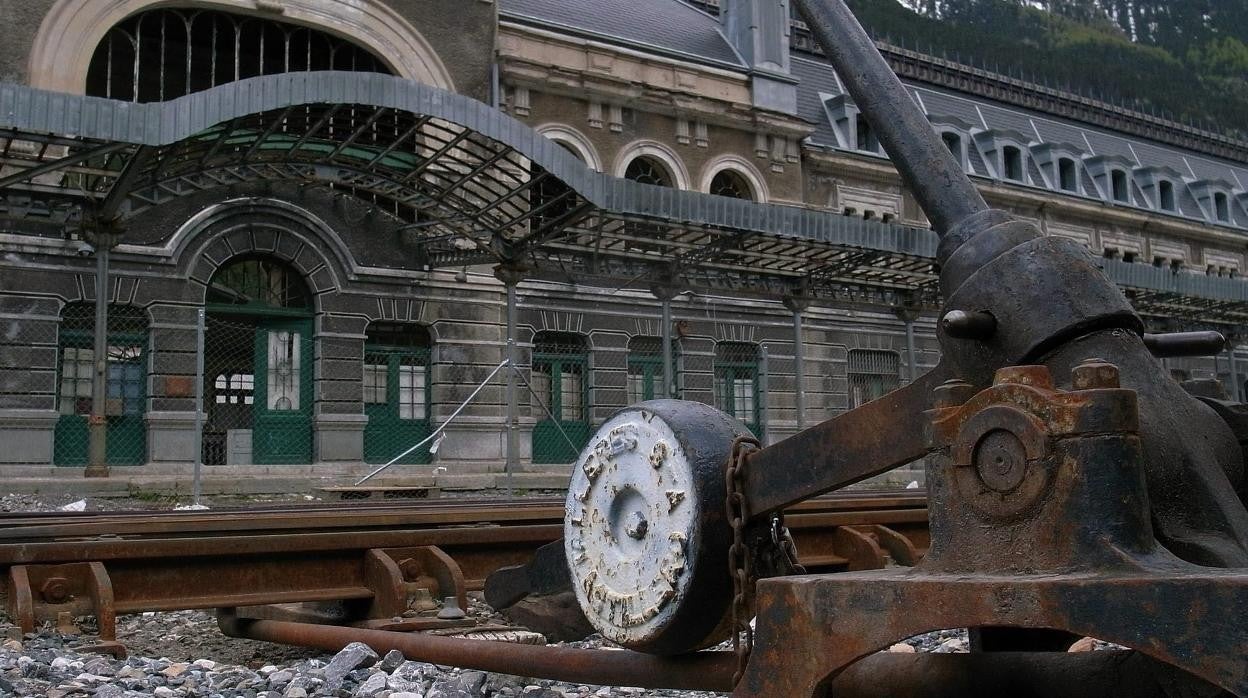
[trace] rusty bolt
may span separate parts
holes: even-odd
[[[1089,358],[1072,370],[1072,386],[1074,390],[1111,389],[1120,387],[1120,372],[1117,366],[1099,358]]]
[[[963,380],[955,378],[944,382],[934,390],[934,407],[938,409],[942,408],[957,407],[967,402],[976,392],[974,386]]]
[[[68,580],[62,577],[49,577],[43,584],[40,590],[40,593],[45,602],[52,604],[58,604],[66,602],[70,596]]]
[[[1029,386],[1041,388],[1052,389],[1053,385],[1051,374],[1046,366],[1037,365],[1029,366],[1011,366],[998,369],[994,376],[994,385],[1012,384]]]

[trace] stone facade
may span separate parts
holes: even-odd
[[[337,14],[342,3],[308,0],[290,3],[213,0],[200,5],[319,26],[360,42],[388,60],[393,71],[487,101],[572,150],[593,168],[622,177],[634,157],[645,155],[664,163],[677,187],[708,192],[717,173],[728,169],[745,179],[753,199],[926,226],[926,221],[886,158],[809,144],[815,125],[797,115],[787,35],[773,20],[733,25],[732,40],[750,44],[749,65],[739,70],[680,59],[661,52],[510,21],[488,0],[371,0],[357,13]],[[301,276],[313,297],[312,460],[351,463],[364,458],[367,420],[363,381],[365,345],[372,323],[398,322],[424,325],[431,336],[430,420],[437,425],[453,414],[507,354],[505,290],[488,269],[423,271],[398,222],[325,189],[272,184],[236,186],[197,194],[145,211],[127,222],[127,240],[114,252],[112,303],[140,308],[148,319],[144,390],[147,463],[190,463],[194,457],[195,401],[186,388],[195,371],[196,320],[214,273],[232,260],[261,257],[286,263]],[[804,376],[794,376],[794,316],[782,303],[680,294],[672,303],[678,347],[677,383],[682,398],[714,403],[716,348],[722,342],[747,343],[765,351],[766,389],[760,398],[767,440],[781,438],[797,430],[795,386],[801,380],[808,425],[852,407],[851,361],[862,352],[893,356],[885,384],[901,383],[939,362],[931,316],[915,321],[916,352],[907,352],[906,325],[888,308],[813,306],[803,313]],[[61,313],[68,303],[93,301],[93,263],[78,254],[78,242],[7,227],[0,234],[0,464],[53,463],[57,422]],[[1243,231],[997,181],[980,181],[990,203],[1036,221],[1047,233],[1072,237],[1096,251],[1232,275],[1245,267]],[[516,344],[527,372],[539,331],[571,332],[583,336],[588,358],[588,422],[599,424],[628,402],[629,339],[661,335],[660,303],[647,292],[527,281],[520,283]],[[83,89],[83,50],[108,27],[88,26],[85,17],[123,17],[154,3],[142,0],[105,5],[91,0],[0,0],[0,15],[17,21],[0,51],[0,78],[70,91]],[[486,385],[450,427],[431,468],[452,463],[459,473],[498,472],[506,456],[505,392],[503,380]],[[518,414],[522,462],[530,462],[534,447],[529,438],[544,409],[523,393]],[[1227,374],[1226,364],[1193,361],[1181,367],[1196,374]],[[729,3],[749,18],[767,3]],[[758,36],[759,27],[774,27],[781,34]]]

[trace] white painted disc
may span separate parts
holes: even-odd
[[[691,496],[695,473],[672,428],[653,411],[634,406],[616,415],[601,427],[580,456],[571,478],[565,513],[565,549],[578,600],[592,625],[607,639],[625,646],[644,646],[667,631],[682,601],[689,592],[692,576],[688,561],[697,559],[701,517],[699,497]]]

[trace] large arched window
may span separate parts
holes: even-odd
[[[207,292],[207,302],[211,304],[238,306],[255,309],[265,308],[270,309],[307,310],[311,309],[311,295],[300,274],[284,262],[266,258],[242,258],[230,262],[218,270],[213,276]]]
[[[140,309],[129,306],[110,306],[108,310],[107,337],[107,368],[104,412],[107,418],[107,462],[116,465],[135,465],[143,463],[146,457],[146,432],[144,418],[147,393],[147,345],[148,325],[146,314]],[[58,411],[60,415],[55,431],[54,462],[59,465],[81,465],[87,463],[89,435],[87,418],[92,412],[94,393],[94,359],[95,311],[93,303],[72,303],[63,309],[59,337],[59,374]]]
[[[651,156],[644,155],[635,158],[629,163],[624,173],[624,178],[641,183],[666,187],[674,187],[674,179],[671,173],[664,163]]]
[[[367,463],[386,463],[398,457],[400,464],[430,463],[432,454],[428,445],[411,450],[431,433],[431,335],[426,327],[414,324],[375,322],[368,327],[365,349],[363,373],[363,401],[368,421],[364,436],[364,458]]]
[[[390,73],[385,64],[368,50],[327,32],[267,18],[237,15],[216,10],[184,8],[162,8],[140,12],[112,27],[97,47],[88,71],[87,91],[89,95],[139,102],[163,101],[245,78],[292,72],[328,70]]]

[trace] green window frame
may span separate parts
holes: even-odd
[[[531,364],[530,383],[535,396],[532,413],[536,419],[532,434],[532,459],[534,463],[553,464],[564,464],[573,462],[592,434],[591,419],[591,396],[589,351],[586,336],[574,333],[543,331],[535,335]],[[549,411],[549,415],[537,403],[539,399]]]
[[[632,338],[628,344],[626,387],[628,403],[633,404],[662,397],[657,389],[663,379],[662,337],[657,337],[640,335]],[[679,372],[680,360],[679,341],[672,339],[672,376],[673,384],[668,392],[668,397],[680,400],[680,389]]]
[[[146,428],[144,421],[147,407],[148,347],[147,320],[140,309],[129,306],[109,306],[108,313],[106,402],[107,435],[106,460],[113,465],[140,465],[146,460]],[[89,429],[86,420],[91,413],[94,389],[94,308],[91,304],[78,303],[65,306],[58,341],[57,384],[57,410],[60,415],[55,429],[53,462],[57,465],[85,465],[88,458]]]
[[[761,393],[758,345],[744,342],[721,342],[716,345],[714,369],[716,407],[726,413],[739,419],[756,435],[760,434],[761,418]]]

